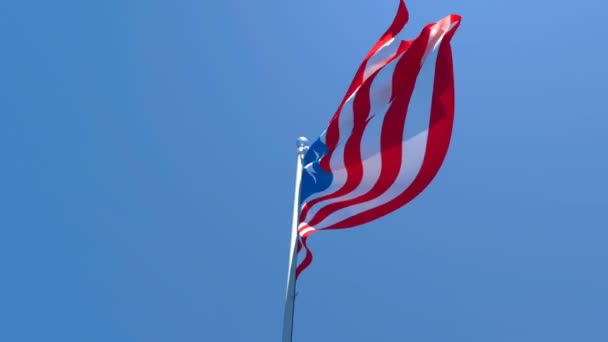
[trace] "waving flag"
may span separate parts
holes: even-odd
[[[392,24],[366,55],[337,110],[326,129],[310,147],[304,156],[299,208],[298,250],[305,254],[296,271],[296,277],[312,263],[312,254],[307,244],[308,236],[317,231],[350,228],[364,224],[390,213],[410,202],[427,187],[439,170],[448,150],[454,118],[454,84],[452,58],[450,42],[460,23],[461,17],[453,14],[424,27],[416,38],[411,40],[398,40],[397,36],[408,22],[408,12],[402,0]]]

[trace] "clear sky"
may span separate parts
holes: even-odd
[[[295,164],[295,139],[302,134],[314,139],[326,126],[362,58],[393,18],[398,0],[224,1],[114,1],[22,1],[0,2],[0,248],[0,342],[279,341],[281,333]],[[425,24],[454,12],[464,17],[453,43],[456,83],[456,115],[453,139],[445,164],[430,187],[407,207],[358,229],[315,234],[309,241],[316,258],[299,283],[293,342],[320,341],[484,341],[608,341],[608,225],[606,217],[608,181],[606,86],[608,57],[605,0],[582,0],[561,5],[554,1],[410,1],[409,37]]]

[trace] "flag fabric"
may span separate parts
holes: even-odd
[[[298,241],[298,253],[304,254],[296,270],[296,278],[311,264],[313,257],[307,243],[309,236],[318,231],[350,228],[364,224],[390,213],[407,204],[426,188],[440,169],[448,150],[454,118],[454,83],[452,57],[450,42],[460,23],[461,17],[453,13],[436,22],[426,25],[415,39],[401,41],[397,37],[407,23],[409,16],[405,3],[401,0],[396,15],[391,25],[366,55],[337,110],[320,137],[313,142],[304,156],[299,212]]]

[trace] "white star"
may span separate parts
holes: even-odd
[[[313,167],[313,163],[311,163],[306,166],[305,167],[306,172],[312,177],[316,185],[317,181],[317,180],[315,176],[316,172]]]

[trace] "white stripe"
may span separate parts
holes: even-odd
[[[457,23],[457,21],[452,23],[450,15],[443,18],[439,21],[432,27],[431,32],[429,39],[429,43],[426,50],[424,54],[423,61],[425,60],[430,53],[435,52],[438,48],[442,40],[446,33],[450,31]]]
[[[310,232],[315,231],[315,228],[311,227],[308,227],[304,229],[300,230],[301,228],[305,226],[305,224],[300,224],[299,229],[298,227],[299,234],[300,236],[304,236],[306,234]]]
[[[390,58],[394,57],[398,50],[401,41],[396,41],[393,37],[385,44],[368,60],[364,74],[364,79],[366,79],[375,72],[383,66]]]

